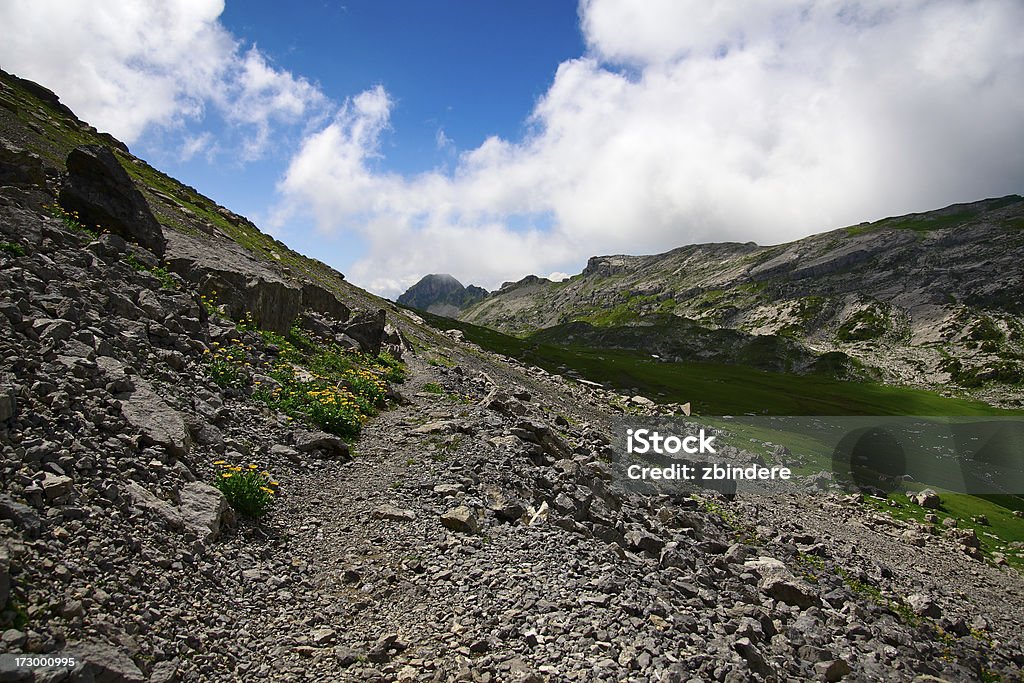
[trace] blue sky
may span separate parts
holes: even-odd
[[[278,68],[310,78],[329,99],[336,102],[380,84],[396,99],[388,130],[383,135],[380,157],[373,166],[409,175],[453,167],[460,149],[474,149],[492,134],[515,140],[527,133],[529,112],[551,83],[559,63],[584,52],[575,2],[543,0],[426,3],[421,1],[387,2],[306,2],[298,12],[294,5],[262,1],[227,2],[219,22],[245,45],[257,47]],[[273,193],[296,139],[270,145],[261,159],[241,163],[228,152],[207,160],[201,153],[183,162],[177,145],[159,127],[152,127],[131,146],[135,152],[233,210],[265,224],[270,206],[265,199]],[[298,216],[278,231],[291,247],[316,256],[343,270],[366,248],[359,234],[324,234]],[[208,118],[204,123],[226,138],[231,133]]]
[[[1016,0],[766,0],[752,4],[723,0],[607,0],[503,2],[309,2],[297,4],[211,0],[150,0],[68,3],[61,0],[8,0],[0,5],[0,67],[49,86],[85,120],[129,143],[134,152],[270,231],[292,247],[334,265],[356,283],[393,298],[426,272],[444,272],[489,288],[530,273],[557,276],[578,271],[592,254],[659,252],[693,242],[733,240],[775,243],[863,221],[1024,190],[1024,147],[1005,144],[1024,134],[1024,4]]]
[[[560,63],[583,53],[575,3],[563,0],[527,0],[512,2],[380,2],[366,0],[350,2],[307,2],[297,12],[295,6],[274,2],[228,3],[221,20],[228,29],[269,53],[280,67],[315,78],[327,96],[338,101],[380,83],[396,100],[385,150],[389,168],[406,173],[422,172],[450,162],[449,155],[437,150],[436,133],[443,129],[458,147],[475,148],[489,136],[519,137],[536,100],[546,92]]]

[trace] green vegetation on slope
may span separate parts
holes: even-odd
[[[557,345],[512,337],[493,330],[446,318],[424,314],[424,319],[441,330],[460,329],[467,339],[488,350],[559,373],[574,372],[586,379],[629,391],[637,391],[656,400],[671,402],[691,402],[695,411],[707,415],[740,414],[799,415],[1004,415],[1024,413],[999,409],[978,401],[948,398],[929,391],[859,382],[845,382],[818,376],[805,376],[762,371],[742,366],[690,362],[665,363],[636,352]]]

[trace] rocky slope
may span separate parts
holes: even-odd
[[[487,293],[485,289],[472,285],[466,287],[450,274],[430,274],[425,276],[405,292],[397,299],[397,303],[434,314],[454,317],[461,311],[485,297]]]
[[[574,322],[589,323],[600,330],[575,329],[579,342],[635,348],[684,360],[702,356],[671,352],[665,340],[685,342],[694,332],[691,324],[678,333],[674,319],[683,318],[710,330],[729,329],[746,335],[775,336],[796,342],[805,350],[790,357],[792,367],[809,366],[802,356],[835,353],[849,354],[887,382],[941,389],[953,388],[1005,405],[1019,405],[1024,395],[1024,329],[1019,293],[1024,284],[1024,198],[1014,195],[827,232],[787,244],[768,247],[733,243],[693,245],[655,256],[605,256],[592,258],[583,272],[559,284],[533,276],[506,286],[459,314],[459,319],[519,335]]]
[[[1019,680],[1024,654],[1019,628],[1024,612],[1024,579],[1016,572],[968,556],[970,535],[904,523],[870,511],[858,498],[819,490],[776,498],[729,499],[714,495],[649,496],[625,491],[618,484],[611,419],[622,396],[494,356],[425,326],[258,233],[254,226],[118,151],[111,153],[134,181],[125,180],[92,143],[110,146],[33,88],[5,79],[2,138],[0,186],[0,680],[53,682],[296,681],[532,681]],[[259,522],[235,515],[212,483],[224,473],[218,462],[250,463],[279,481],[277,501]],[[391,383],[356,423],[328,421],[296,392],[298,386],[314,397],[358,397]],[[18,666],[11,654],[75,657],[75,666]],[[52,206],[80,196],[79,217]],[[355,427],[347,441],[320,429]],[[106,233],[89,233],[85,215],[95,216]],[[640,401],[637,412],[672,411]],[[92,159],[83,166],[67,161],[71,153]]]

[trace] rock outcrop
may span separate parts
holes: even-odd
[[[717,243],[686,246],[662,254],[646,256],[593,256],[580,274],[558,284],[532,275],[510,284],[459,312],[458,319],[521,337],[537,334],[537,341],[548,343],[574,333],[580,346],[636,350],[674,361],[699,360],[848,378],[868,376],[895,384],[948,391],[951,384],[984,400],[1009,407],[1024,406],[1024,339],[1019,292],[1024,285],[1024,197],[1011,195],[825,232],[786,244],[762,247],[752,243]],[[577,330],[573,325],[589,325],[595,329]]]
[[[166,242],[161,228],[145,200],[110,149],[99,145],[85,145],[73,149],[66,159],[67,175],[60,193],[60,204],[64,210],[76,216],[84,226],[113,232],[147,249],[159,258],[164,255]]]

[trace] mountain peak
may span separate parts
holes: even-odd
[[[452,317],[456,315],[462,310],[485,297],[488,293],[485,289],[472,285],[466,287],[460,281],[450,274],[427,274],[397,299],[397,303],[431,313]]]

